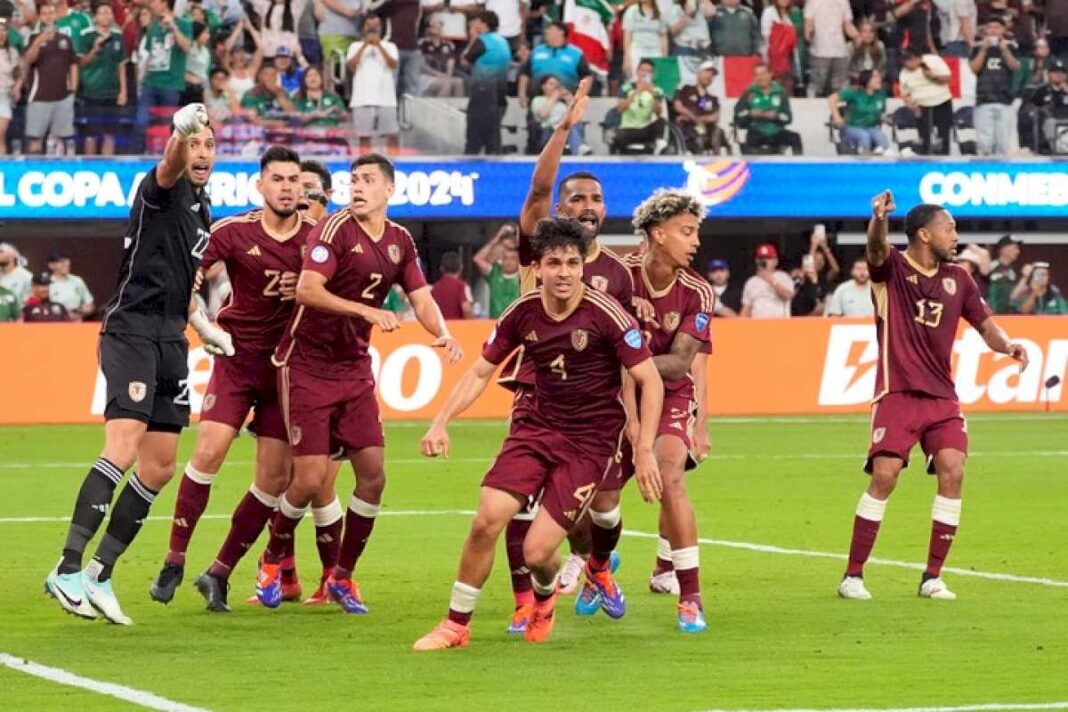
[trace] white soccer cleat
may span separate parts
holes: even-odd
[[[860,600],[870,600],[872,596],[865,586],[862,578],[858,576],[845,576],[838,588],[838,596],[845,599]]]
[[[649,585],[649,589],[652,593],[659,594],[667,594],[679,596],[680,592],[680,587],[674,570],[655,573],[650,576]]]
[[[949,590],[945,583],[940,577],[936,577],[927,580],[922,583],[919,589],[919,596],[937,600],[956,600],[956,594]]]
[[[559,593],[563,595],[569,595],[574,594],[577,590],[581,581],[586,562],[581,556],[572,553],[568,557],[561,570],[559,585]]]
[[[97,614],[87,599],[82,583],[82,573],[59,574],[58,566],[48,574],[45,583],[45,591],[55,599],[65,611],[79,617],[87,619],[95,619]]]
[[[111,580],[99,581],[99,575],[103,566],[95,560],[82,572],[82,582],[88,602],[109,621],[114,624],[127,626],[132,625],[133,621],[123,613],[112,587]]]

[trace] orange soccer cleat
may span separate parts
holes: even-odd
[[[440,650],[450,648],[465,648],[469,646],[470,629],[468,625],[461,625],[445,618],[436,628],[415,642],[413,650],[422,651]]]
[[[551,634],[555,621],[555,607],[559,589],[553,593],[551,598],[546,601],[536,603],[525,632],[525,637],[528,642],[539,643],[546,641]]]

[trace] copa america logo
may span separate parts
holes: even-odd
[[[690,192],[701,198],[708,208],[728,202],[740,192],[749,180],[750,172],[747,162],[731,160],[713,160],[711,161],[687,161],[682,165],[687,174],[687,187]]]

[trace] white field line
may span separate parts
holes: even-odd
[[[0,665],[18,672],[59,684],[78,688],[99,694],[113,697],[143,708],[171,712],[208,712],[203,708],[195,707],[161,697],[152,693],[113,683],[104,682],[80,676],[62,669],[46,666],[15,656],[0,652]]]
[[[1068,701],[1062,702],[1038,703],[1004,703],[1000,702],[964,705],[896,708],[782,708],[759,710],[724,709],[712,710],[705,710],[701,712],[992,712],[1015,711],[1027,712],[1031,711],[1064,710],[1068,709]]]
[[[712,454],[706,460],[711,461],[778,460],[784,461],[823,460],[853,460],[863,462],[865,455],[863,451],[848,453],[750,453]],[[1030,457],[1051,458],[1068,457],[1068,450],[1033,450],[1031,451],[979,451],[969,453],[969,458],[1011,458]],[[93,462],[28,462],[8,461],[0,463],[0,470],[56,469],[88,468]],[[443,462],[468,464],[489,463],[495,459],[489,457],[453,458],[441,460],[422,457],[420,458],[387,458],[386,465],[433,465]],[[252,466],[256,462],[243,460],[229,460],[224,463],[224,467]]]
[[[846,554],[790,548],[747,542],[701,538],[698,544],[764,553],[824,559],[847,560]],[[1005,582],[1041,585],[1051,587],[1068,588],[1068,581],[1054,579],[993,572],[988,572],[945,566],[944,571],[960,575]],[[390,517],[461,516],[472,516],[476,513],[472,510],[387,510],[379,512],[379,516]],[[53,516],[49,517],[22,517],[0,518],[0,524],[27,524],[68,522],[70,517]],[[925,569],[924,564],[872,557],[868,562],[872,564],[919,570]],[[624,535],[642,538],[657,538],[659,534],[624,529]],[[200,519],[207,520],[224,520],[230,518],[231,514],[205,514]],[[170,516],[150,516],[145,521],[171,521]]]

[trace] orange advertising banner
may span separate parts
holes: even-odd
[[[877,350],[874,327],[869,320],[806,319],[714,321],[714,352],[709,361],[709,410],[712,415],[774,415],[865,412],[873,393]],[[0,424],[69,423],[98,422],[104,407],[104,380],[96,365],[97,324],[12,324],[0,326]],[[1068,317],[1001,317],[1000,322],[1028,351],[1032,365],[1023,374],[1009,358],[990,352],[975,331],[962,325],[954,349],[954,369],[958,394],[967,412],[1045,409],[1068,412],[1064,384],[1068,369]],[[463,364],[447,366],[417,323],[405,323],[398,332],[373,336],[372,360],[384,419],[427,419],[433,416],[465,369],[474,361],[494,325],[490,321],[456,322],[450,326],[466,352]],[[189,353],[191,406],[198,413],[210,373],[212,358],[194,341]],[[505,418],[509,413],[510,393],[494,385],[465,415],[471,418]],[[1048,388],[1044,385],[1056,376],[1060,382]]]

